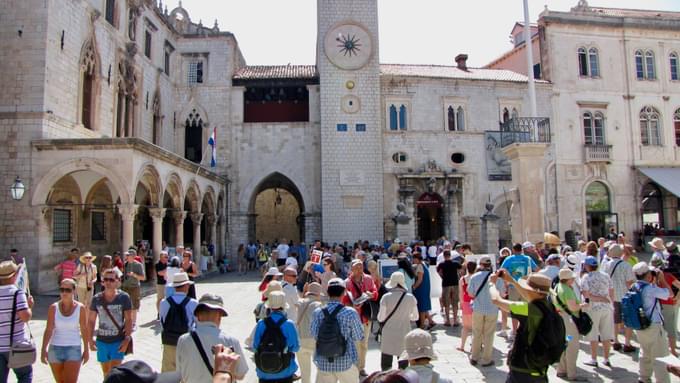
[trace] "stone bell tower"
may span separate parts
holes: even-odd
[[[318,0],[317,5],[317,66],[320,78],[321,142],[321,161],[322,227],[323,239],[330,242],[353,241],[359,239],[383,241],[383,185],[380,90],[380,74],[378,48],[378,17],[377,0]]]

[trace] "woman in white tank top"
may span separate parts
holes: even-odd
[[[41,361],[45,364],[49,363],[56,382],[73,383],[77,382],[81,363],[85,364],[89,358],[89,350],[87,346],[87,330],[87,311],[83,304],[74,299],[76,284],[73,279],[63,279],[60,284],[60,300],[49,307],[47,325],[44,333],[41,354]]]

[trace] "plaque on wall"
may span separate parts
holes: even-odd
[[[501,132],[487,131],[485,134],[485,147],[486,163],[488,179],[491,181],[504,181],[511,180],[511,161],[503,154],[501,144]]]
[[[342,196],[343,206],[346,209],[359,209],[363,208],[363,203],[364,197],[362,196]]]
[[[340,186],[361,186],[365,185],[365,174],[363,171],[351,170],[340,170]]]

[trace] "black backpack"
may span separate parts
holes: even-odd
[[[562,320],[551,301],[547,300],[539,300],[530,303],[530,313],[532,305],[537,308],[542,312],[542,319],[534,335],[534,340],[526,347],[525,359],[527,366],[533,370],[544,372],[551,365],[558,362],[567,345],[565,327]]]
[[[254,357],[256,366],[264,373],[278,373],[289,367],[293,353],[288,352],[287,341],[281,329],[281,325],[287,321],[287,317],[282,317],[276,323],[270,316],[264,319],[265,329],[259,343],[256,347]]]
[[[328,358],[328,360],[332,363],[334,358],[344,356],[347,347],[345,338],[343,337],[337,317],[338,313],[342,310],[344,306],[339,305],[330,313],[327,308],[323,308],[322,311],[324,317],[319,328],[316,344],[316,351],[317,355]]]
[[[162,323],[162,331],[161,335],[162,339],[162,344],[169,345],[177,345],[178,338],[189,331],[188,322],[185,307],[191,298],[187,295],[178,305],[171,296],[165,300],[170,304],[170,308]]]

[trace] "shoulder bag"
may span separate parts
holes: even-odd
[[[108,304],[105,300],[104,296],[102,294],[102,306],[105,312],[119,332],[124,334],[124,330],[123,326],[120,326],[108,309]],[[131,335],[126,349],[124,353],[127,355],[132,354],[134,350],[133,345],[133,339]]]
[[[379,342],[381,337],[383,328],[385,324],[386,324],[396,311],[400,305],[403,299],[407,293],[403,292],[397,303],[394,308],[386,318],[383,322],[379,322],[379,326],[378,330],[375,335],[375,340]]]
[[[591,331],[593,323],[592,320],[588,314],[582,311],[580,311],[578,316],[574,315],[568,308],[566,304],[562,301],[557,293],[554,294],[557,299],[557,301],[561,307],[572,319],[580,335],[587,335]]]
[[[485,277],[482,282],[482,283],[476,292],[473,298],[473,299],[477,297],[481,292],[486,285],[489,278],[492,273],[493,272],[489,272]]]
[[[17,310],[16,306],[17,296],[20,290],[17,290],[14,294],[11,319],[10,338],[10,348],[7,366],[9,368],[19,368],[28,366],[33,364],[36,360],[37,355],[35,343],[27,322],[26,325],[30,335],[30,339],[20,341],[15,343],[13,338],[14,334],[16,314]]]
[[[194,343],[198,350],[201,357],[211,376],[215,375],[214,374],[214,371],[212,365],[211,365],[207,355],[200,340],[200,339],[197,334],[196,331],[191,331],[190,333],[192,340],[193,338]]]
[[[618,266],[623,262],[624,262],[623,260],[619,260],[619,262],[615,264],[615,266],[613,268],[611,273],[610,274],[610,278],[612,278]]]

